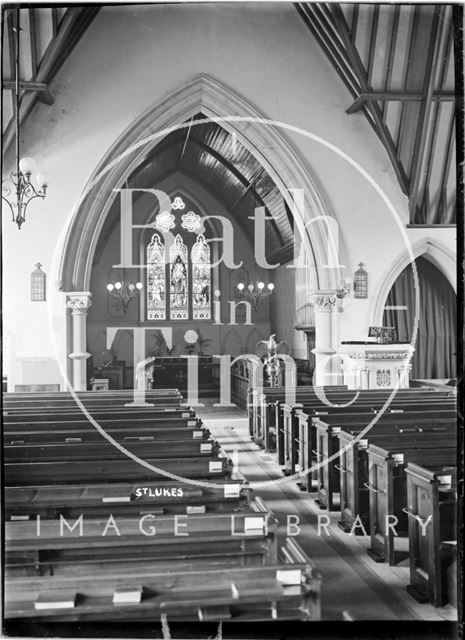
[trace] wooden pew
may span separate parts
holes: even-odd
[[[22,444],[72,442],[103,442],[104,438],[94,426],[88,423],[85,427],[77,428],[73,425],[57,425],[57,429],[49,430],[35,429],[29,430],[27,425],[24,429],[5,432],[4,437],[4,444]],[[153,426],[147,427],[132,426],[112,427],[105,426],[104,431],[118,442],[125,442],[175,440],[193,439],[198,440],[208,440],[211,436],[210,430],[203,426],[199,428],[171,427],[163,426],[154,430]]]
[[[206,513],[182,515],[155,515],[149,512],[141,517],[115,517],[110,506],[103,509],[100,515],[92,518],[81,516],[72,523],[62,518],[28,521],[8,521],[5,526],[5,564],[9,575],[19,575],[27,569],[29,573],[65,575],[70,572],[79,576],[79,571],[88,574],[97,563],[99,571],[115,563],[131,563],[134,568],[148,561],[153,565],[170,561],[172,567],[182,566],[183,562],[206,558],[217,558],[221,561],[236,558],[242,564],[264,564],[277,562],[277,520],[262,500],[257,497],[241,511],[228,510]]]
[[[82,400],[87,399],[108,399],[112,401],[125,401],[134,397],[134,390],[129,389],[125,390],[89,391],[79,391],[72,393],[68,391],[52,392],[16,392],[3,394],[4,402],[29,401],[33,402],[38,401],[61,401],[74,400],[75,396]],[[144,391],[147,398],[161,398],[168,397],[183,398],[178,389],[152,389]]]
[[[167,477],[163,471],[173,474],[182,478],[207,479],[221,477],[232,477],[232,463],[227,457],[220,454],[219,457],[212,458],[208,456],[187,458],[149,458],[144,461],[155,467],[158,471],[147,468],[129,458],[114,460],[55,462],[10,463],[4,464],[4,475],[6,484],[20,486],[52,484],[70,484],[78,482],[86,483],[109,482],[158,480]]]
[[[446,430],[438,429],[435,423],[421,422],[417,434],[413,433],[407,429],[405,433],[392,435],[392,427],[377,423],[364,438],[360,439],[360,430],[354,429],[337,433],[339,442],[340,462],[334,465],[340,473],[340,498],[341,518],[339,525],[344,531],[351,531],[358,515],[358,522],[362,524],[367,532],[370,527],[370,513],[368,463],[368,443],[376,444],[380,440],[384,446],[389,446],[400,438],[408,437],[409,444],[413,443],[416,447],[427,448],[436,447],[438,438],[442,447],[456,445],[456,429],[452,423]],[[402,438],[404,444],[408,441]],[[362,533],[358,529],[355,533]]]
[[[319,418],[310,418],[316,430],[316,438],[317,446],[315,454],[320,465],[317,471],[317,482],[318,502],[321,508],[327,508],[332,511],[334,507],[333,494],[340,490],[340,471],[334,466],[339,463],[335,460],[335,455],[339,450],[339,443],[338,434],[350,425],[354,429],[359,427],[358,431],[362,431],[370,424],[373,414],[350,413],[333,416],[324,416],[324,421]],[[402,433],[400,431],[425,429],[428,414],[424,411],[420,413],[396,414],[385,414],[373,425],[373,429],[379,429],[386,425],[392,426],[392,433]],[[454,412],[446,411],[432,411],[429,418],[430,429],[445,431],[454,427],[456,417]],[[367,438],[371,437],[367,434]]]
[[[127,390],[101,391],[79,391],[72,393],[65,391],[34,393],[6,393],[3,395],[5,404],[25,403],[40,403],[75,402],[75,397],[84,402],[88,400],[92,402],[101,402],[105,401],[109,404],[123,404],[134,399],[135,392],[132,388]],[[149,389],[145,391],[145,398],[149,400],[157,400],[167,398],[174,398],[179,401],[183,398],[178,389]]]
[[[298,460],[298,442],[302,440],[300,413],[304,413],[308,415],[324,415],[362,411],[371,411],[376,412],[382,409],[390,396],[385,391],[365,390],[359,392],[356,401],[352,402],[355,396],[353,391],[331,392],[329,401],[343,405],[339,407],[328,407],[316,396],[301,396],[298,404],[292,406],[282,403],[276,407],[277,448],[278,464],[286,465],[286,471],[292,473]],[[415,410],[420,400],[422,406],[429,406],[432,411],[434,406],[443,405],[451,410],[455,410],[455,400],[443,394],[422,391],[417,396],[417,390],[398,390],[395,396],[389,404],[386,411],[398,411],[404,407],[408,410]]]
[[[102,439],[98,442],[76,442],[72,441],[59,443],[46,443],[11,444],[4,446],[4,459],[5,463],[38,462],[80,461],[95,461],[119,459],[125,459],[125,455],[109,442]],[[186,458],[207,456],[213,458],[218,456],[220,449],[218,444],[214,439],[198,441],[191,438],[182,440],[128,441],[124,443],[124,448],[140,458],[160,457],[167,458],[174,458],[181,457]]]
[[[111,513],[116,516],[137,515],[141,516],[148,512],[156,514],[188,514],[193,511],[200,512],[203,506],[205,512],[227,510],[240,510],[250,505],[250,488],[241,477],[228,480],[215,479],[215,483],[206,487],[165,479],[157,482],[133,483],[110,483],[65,485],[61,486],[52,485],[16,487],[4,487],[4,514],[6,520],[25,520],[37,518],[58,518],[61,514],[67,518],[77,518],[82,514],[86,516],[97,516],[105,508],[111,508]]]
[[[408,515],[410,583],[407,587],[407,592],[420,602],[430,601],[435,606],[443,606],[450,603],[456,606],[455,593],[449,593],[447,575],[449,569],[453,567],[457,559],[457,524],[456,520],[457,500],[457,477],[456,468],[444,470],[431,469],[409,462],[405,468],[407,483],[407,507],[402,510]]]
[[[284,387],[276,388],[266,388],[262,390],[252,390],[252,417],[248,419],[252,426],[252,437],[257,444],[265,446],[266,451],[271,450],[270,429],[275,422],[276,411],[275,413],[276,402],[285,402],[291,391],[295,396],[296,402],[299,402],[300,397],[305,396],[316,397],[316,393],[322,390],[326,393],[335,393],[348,389],[344,386],[330,387],[324,387],[302,386],[289,389]]]
[[[129,427],[133,425],[142,427],[146,426],[161,427],[194,427],[198,428],[202,423],[199,418],[186,418],[173,415],[163,415],[147,417],[128,416],[116,418],[95,420],[104,427],[107,426],[127,426]],[[91,424],[87,418],[81,414],[81,416],[71,416],[60,419],[51,419],[43,421],[25,419],[10,421],[4,421],[5,429],[10,432],[20,431],[26,427],[32,430],[55,429],[62,425],[70,425],[70,428],[80,429],[83,425],[87,425]]]
[[[389,450],[378,445],[370,444],[368,448],[369,466],[370,516],[370,528],[371,546],[367,553],[376,561],[381,562],[388,561],[391,566],[396,562],[393,528],[387,526],[387,518],[396,518],[398,521],[390,520],[391,523],[396,522],[395,530],[398,535],[407,533],[407,515],[403,510],[407,505],[407,487],[405,467],[409,462],[431,469],[455,466],[457,458],[456,446],[441,449],[441,439],[439,438],[434,449],[406,449],[403,443],[399,441],[398,446],[391,444]]]
[[[284,442],[286,447],[289,469],[295,469],[295,465],[298,464],[298,470],[303,471],[311,467],[312,453],[317,450],[316,429],[312,422],[314,415],[324,421],[327,415],[332,421],[336,415],[342,418],[349,413],[374,412],[372,404],[372,398],[367,398],[356,404],[342,408],[336,408],[323,412],[307,406],[306,413],[302,410],[296,412],[296,424],[292,422],[286,434]],[[419,403],[405,405],[401,399],[391,404],[385,415],[401,415],[405,413],[413,414]],[[444,410],[455,411],[455,404],[430,402],[424,401],[420,404],[425,412],[429,413]],[[311,476],[303,474],[301,481],[301,488],[311,491],[311,479],[317,480],[317,475],[314,471]],[[373,419],[367,416],[365,426]]]
[[[277,620],[319,620],[321,616],[321,578],[301,549],[297,555],[306,561],[294,561],[295,553],[291,547],[287,552],[287,564],[224,568],[183,570],[178,572],[154,569],[149,563],[143,568],[133,571],[130,566],[116,568],[97,576],[16,578],[7,581],[5,615],[6,619],[31,618],[56,621],[117,620],[159,620],[163,612],[169,620]],[[132,605],[114,605],[112,601],[115,589],[139,584],[143,588],[141,603]],[[61,601],[79,594],[72,608],[35,608],[34,603],[51,588]],[[299,546],[294,542],[294,549]]]
[[[108,407],[93,409],[89,412],[92,417],[97,420],[106,420],[130,418],[153,418],[157,419],[165,417],[168,419],[173,418],[196,418],[195,412],[192,408],[175,406],[170,406],[166,408],[162,406],[148,408],[144,407],[122,407],[120,408]],[[81,420],[87,418],[86,414],[81,411],[79,407],[66,409],[56,408],[46,410],[41,408],[24,410],[16,410],[4,413],[4,422],[39,421]]]

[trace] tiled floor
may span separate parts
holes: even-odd
[[[288,522],[297,524],[300,530],[291,527],[291,533],[298,533],[296,539],[312,560],[323,577],[322,598],[322,619],[327,620],[351,619],[356,620],[456,620],[456,610],[451,606],[436,608],[428,604],[420,604],[407,594],[405,587],[410,579],[407,561],[393,567],[386,564],[377,564],[367,556],[368,537],[345,534],[337,525],[338,513],[320,510],[311,494],[301,493],[295,482],[284,477],[272,454],[267,454],[250,440],[245,412],[237,408],[216,408],[206,399],[201,399],[206,407],[198,407],[197,411],[222,446],[254,489],[254,494],[263,498],[279,520],[279,536],[286,536]],[[326,517],[331,518],[327,530],[318,529],[318,523],[326,523]]]

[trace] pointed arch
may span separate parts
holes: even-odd
[[[225,335],[222,341],[222,350],[225,354],[233,356],[237,356],[243,353],[243,341],[241,336],[235,328],[231,328]]]
[[[255,327],[250,333],[247,338],[246,345],[246,353],[255,354],[256,350],[256,346],[258,341],[265,339],[265,336]]]
[[[422,256],[428,259],[440,270],[447,279],[456,293],[456,260],[452,252],[432,238],[425,237],[419,240],[408,249],[407,248],[393,260],[383,276],[373,308],[371,316],[373,325],[380,326],[382,323],[384,309],[388,295],[392,287],[399,276],[411,261],[412,256],[415,258]]]
[[[119,138],[104,156],[92,174],[77,205],[64,240],[59,273],[59,277],[66,291],[89,289],[93,258],[100,233],[111,206],[118,194],[118,190],[155,145],[171,131],[185,127],[188,119],[201,112],[209,119],[217,122],[240,141],[258,160],[276,184],[291,211],[296,211],[296,226],[301,229],[309,217],[324,216],[328,215],[324,204],[309,173],[295,151],[275,126],[268,125],[262,114],[236,93],[213,78],[202,74],[171,93],[163,100],[146,110]],[[324,238],[316,225],[311,240],[305,232],[302,236],[307,253],[313,254],[320,288],[335,287],[337,275],[331,270],[321,268],[326,259],[326,247]],[[304,213],[302,203],[295,201],[292,192],[298,186],[305,194],[306,208]],[[244,122],[248,123],[246,136],[239,125]]]

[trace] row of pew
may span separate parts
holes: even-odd
[[[250,487],[191,408],[185,405],[178,390],[146,391],[145,404],[135,404],[131,392],[84,392],[77,394],[4,394],[5,560],[5,618],[10,619],[36,618],[46,621],[160,620],[163,614],[171,620],[318,620],[321,612],[320,596],[321,578],[310,560],[292,537],[278,545],[276,517],[260,497],[251,495]]]
[[[369,556],[377,562],[399,563],[408,549],[411,582],[406,586],[409,593],[420,602],[432,602],[436,607],[456,602],[456,581],[455,577],[457,536],[457,419],[455,394],[451,391],[435,391],[418,388],[391,390],[363,390],[356,392],[343,387],[314,388],[298,387],[293,390],[294,403],[288,404],[289,390],[276,388],[252,392],[249,401],[249,428],[253,439],[275,455],[285,474],[293,476],[302,490],[312,494],[320,508],[340,512],[339,526],[347,533],[370,536]]]

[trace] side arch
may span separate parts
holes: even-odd
[[[310,175],[297,154],[275,127],[268,125],[264,127],[262,114],[229,88],[209,76],[199,75],[144,112],[118,139],[108,151],[92,174],[76,207],[64,240],[59,271],[59,277],[66,291],[89,289],[93,258],[100,233],[111,205],[118,196],[116,192],[154,146],[171,131],[182,127],[187,120],[201,111],[208,118],[215,121],[232,134],[254,155],[274,181],[291,211],[296,210],[296,225],[303,229],[303,222],[318,216],[328,216],[325,206]],[[326,261],[326,239],[317,224],[311,242],[305,232],[302,237],[309,255],[313,254],[317,272],[319,288],[335,288],[337,279],[334,270],[320,268]],[[305,194],[306,210],[295,201],[289,190],[302,188]],[[246,136],[239,125],[247,119]]]
[[[454,253],[433,239],[427,237],[419,240],[411,246],[411,250],[406,249],[394,259],[384,275],[371,313],[371,321],[373,325],[378,326],[382,324],[383,313],[386,300],[391,289],[397,279],[402,272],[411,262],[412,253],[415,259],[422,256],[430,260],[447,279],[456,294],[456,262]]]

